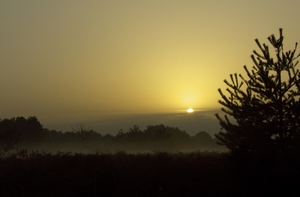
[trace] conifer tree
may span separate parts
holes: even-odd
[[[223,80],[227,86],[226,95],[220,88],[218,90],[222,99],[218,101],[222,106],[221,110],[226,114],[222,117],[216,113],[222,129],[216,136],[218,138],[221,145],[226,145],[229,150],[241,150],[259,152],[266,151],[274,151],[278,152],[289,151],[299,148],[300,130],[299,132],[300,118],[300,75],[299,71],[296,67],[298,63],[297,59],[300,54],[296,54],[297,44],[296,42],[295,49],[284,52],[282,29],[279,29],[279,37],[277,40],[274,35],[269,36],[268,39],[274,52],[271,54],[270,50],[268,45],[260,43],[258,39],[254,39],[260,51],[254,50],[251,58],[254,64],[251,71],[245,65],[244,68],[247,78],[239,74],[230,74],[230,80]]]

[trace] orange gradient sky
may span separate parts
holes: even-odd
[[[293,48],[295,42],[300,40],[299,11],[300,1],[292,0],[283,1],[279,0],[269,1],[256,0],[250,1],[236,1],[160,0],[126,0],[103,1],[89,0],[85,1],[63,0],[44,1],[34,0],[19,1],[15,0],[0,1],[0,64],[1,68],[0,77],[1,100],[0,105],[0,118],[35,115],[44,123],[73,118],[86,119],[92,114],[144,113],[161,112],[172,110],[215,108],[221,107],[217,102],[220,98],[217,89],[226,87],[222,81],[234,72],[245,74],[242,65],[253,66],[250,57],[253,49],[257,49],[254,39],[258,37],[261,42],[267,42],[267,37],[273,33],[278,36],[278,29],[283,28],[287,49]]]

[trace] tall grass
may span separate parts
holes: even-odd
[[[3,196],[246,196],[255,195],[258,188],[264,194],[272,194],[272,189],[277,192],[280,187],[272,188],[272,183],[278,185],[278,180],[283,176],[278,176],[282,171],[276,168],[268,169],[262,168],[258,163],[253,160],[253,164],[250,163],[239,169],[230,157],[228,153],[210,152],[201,152],[201,151],[185,153],[181,152],[170,153],[166,152],[140,153],[135,154],[122,151],[113,154],[103,153],[87,154],[67,152],[58,152],[54,154],[45,152],[30,152],[26,150],[20,150],[0,159],[0,195]],[[287,176],[285,182],[291,183],[291,187],[285,184],[283,188],[290,189],[286,192],[297,191],[292,186],[299,183],[299,178],[297,179],[298,172],[296,169],[293,176],[290,174],[283,174]],[[265,176],[254,174],[257,173],[267,173],[270,177],[264,182],[259,179]],[[257,178],[257,182],[253,181]]]

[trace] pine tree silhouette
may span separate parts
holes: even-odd
[[[225,84],[229,87],[226,90],[228,97],[220,88],[218,90],[222,98],[219,102],[222,106],[222,110],[225,114],[223,118],[218,114],[216,114],[222,129],[216,136],[219,140],[221,145],[226,145],[231,151],[240,150],[251,152],[262,152],[266,151],[285,152],[289,152],[296,149],[299,150],[300,134],[299,130],[300,120],[300,103],[299,99],[300,93],[300,75],[299,71],[296,67],[298,63],[297,59],[300,54],[296,54],[297,44],[296,42],[294,50],[285,52],[283,46],[283,38],[282,29],[279,29],[279,37],[277,40],[274,35],[269,36],[268,39],[275,54],[273,59],[268,45],[260,43],[258,39],[254,39],[261,53],[254,50],[251,58],[254,64],[251,70],[244,66],[248,79],[240,74],[230,74],[230,81],[224,80]]]

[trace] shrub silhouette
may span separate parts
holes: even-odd
[[[47,131],[43,127],[36,117],[34,116],[28,117],[27,119],[21,116],[21,117],[0,120],[0,131],[1,145],[9,145],[11,150],[17,143],[20,144],[30,144],[37,143],[43,140],[47,140],[49,139],[49,135]]]
[[[282,29],[279,29],[279,37],[277,40],[274,35],[268,37],[271,47],[265,44],[261,44],[258,39],[254,39],[260,51],[254,50],[251,56],[254,65],[251,70],[244,66],[248,79],[240,74],[230,74],[230,81],[224,80],[225,84],[229,87],[226,90],[229,95],[228,97],[221,89],[218,90],[222,98],[219,102],[222,106],[222,110],[225,114],[223,119],[219,114],[216,114],[221,126],[226,131],[220,131],[216,136],[222,145],[226,145],[230,150],[234,152],[238,151],[260,153],[266,152],[285,153],[290,153],[299,149],[299,143],[300,135],[299,131],[300,117],[300,104],[299,100],[300,92],[300,75],[299,71],[296,67],[298,63],[297,59],[300,54],[296,54],[297,42],[295,45],[295,49],[284,52]],[[274,58],[272,58],[269,48],[273,48],[275,53]]]
[[[88,140],[92,132],[93,132],[92,129],[90,129],[86,128],[86,126],[82,124],[78,124],[77,127],[78,128],[72,128],[72,129],[79,137],[81,142],[84,143]]]

